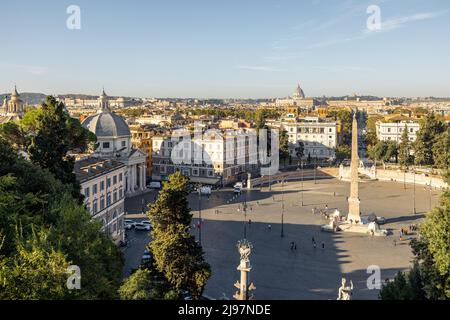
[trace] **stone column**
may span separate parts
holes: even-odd
[[[244,239],[244,240],[238,242],[238,249],[241,256],[240,264],[237,268],[240,272],[240,282],[238,281],[233,285],[239,290],[233,297],[237,300],[254,300],[253,294],[248,293],[256,289],[253,283],[248,284],[248,274],[252,269],[249,258],[251,251],[253,247],[248,241]]]
[[[131,193],[131,174],[130,167],[127,172],[126,179],[127,184],[126,187],[126,193]]]
[[[132,192],[134,192],[136,187],[136,165],[133,165],[132,168]]]
[[[141,190],[145,190],[146,188],[146,168],[145,164],[142,164],[141,167]]]
[[[351,165],[351,181],[350,196],[348,200],[349,206],[349,211],[347,219],[348,221],[352,220],[353,223],[358,223],[361,221],[360,212],[360,206],[358,178],[359,157],[358,154],[358,127],[356,117],[356,109],[353,117],[352,130],[352,142]]]

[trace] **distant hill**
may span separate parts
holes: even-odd
[[[45,99],[47,95],[40,93],[26,93],[28,92],[21,93],[19,92],[21,98],[25,105],[38,105],[45,101]],[[8,100],[11,95],[11,93],[2,93],[4,94],[0,94],[0,100],[1,100],[0,104],[3,104],[3,99],[8,96]]]

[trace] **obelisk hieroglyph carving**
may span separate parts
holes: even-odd
[[[354,223],[361,223],[360,210],[360,205],[358,179],[359,181],[358,174],[359,161],[358,150],[358,126],[356,118],[356,110],[353,115],[352,132],[352,137],[351,160],[351,179],[350,196],[348,200],[349,206],[348,216],[347,221]]]

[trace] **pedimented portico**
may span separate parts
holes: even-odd
[[[146,188],[146,154],[138,149],[134,149],[130,154],[128,159],[123,162],[127,165],[126,184],[126,194],[132,194],[140,191],[144,191]]]

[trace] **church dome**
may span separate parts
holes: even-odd
[[[116,114],[111,112],[100,112],[86,118],[82,123],[83,127],[89,130],[94,133],[98,137],[110,137],[131,136],[130,130],[128,125],[123,118]]]

